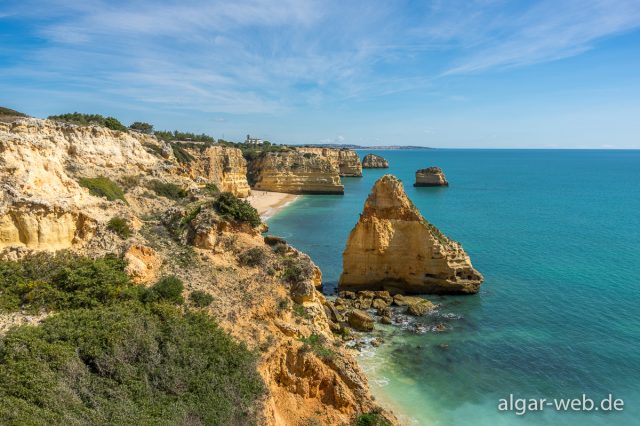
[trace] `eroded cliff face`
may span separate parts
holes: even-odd
[[[355,151],[348,149],[344,149],[305,147],[295,148],[300,152],[313,154],[325,157],[337,168],[340,176],[347,177],[362,177],[362,165],[358,155]]]
[[[310,153],[304,153],[296,150],[290,151],[263,153],[259,158],[251,162],[249,168],[249,175],[253,183],[253,189],[258,190],[271,191],[298,194],[343,194],[344,190],[337,169],[328,158]]]
[[[482,275],[473,268],[469,257],[460,244],[448,238],[434,226],[425,220],[417,209],[405,194],[401,181],[391,175],[385,175],[376,182],[366,202],[359,220],[349,237],[343,256],[343,272],[340,279],[340,288],[345,289],[383,289],[393,292],[436,294],[476,293],[483,279]]]
[[[247,163],[239,149],[230,147],[215,146],[207,148],[201,152],[190,148],[189,152],[195,159],[188,164],[189,173],[192,178],[216,184],[221,191],[226,192],[230,192],[240,198],[244,198],[250,196],[250,188],[247,181]]]
[[[387,160],[380,156],[373,154],[367,154],[364,158],[362,164],[362,168],[388,168],[389,164]]]
[[[128,263],[127,271],[136,284],[149,285],[162,276],[177,275],[186,283],[185,297],[195,290],[205,291],[215,297],[209,313],[232,335],[260,354],[259,369],[267,388],[261,425],[295,425],[317,422],[321,424],[350,424],[356,414],[379,410],[369,392],[366,379],[355,361],[353,350],[347,348],[331,331],[337,327],[328,314],[331,305],[317,289],[321,281],[320,271],[307,256],[282,242],[273,247],[266,244],[259,227],[221,217],[212,209],[213,195],[199,188],[202,182],[221,178],[221,189],[233,188],[233,179],[214,169],[228,157],[229,167],[241,169],[242,163],[233,151],[220,153],[213,149],[202,159],[197,158],[193,178],[184,175],[185,165],[178,164],[166,147],[152,137],[90,127],[84,128],[41,120],[30,119],[8,124],[0,123],[0,258],[18,259],[29,251],[66,249],[88,256],[99,256],[110,253],[122,256]],[[304,192],[309,188],[324,192],[343,192],[337,171],[325,157],[307,158],[295,152],[271,163],[275,181],[287,186],[286,171],[279,175],[279,166],[303,167],[294,190]],[[106,176],[117,182],[136,181],[126,192],[126,202],[96,197],[77,184],[78,177]],[[189,190],[189,197],[177,201],[156,195],[145,185],[149,179],[174,183]],[[115,216],[125,219],[131,228],[131,237],[117,236],[106,224]],[[292,263],[307,265],[308,277],[298,282],[285,278],[286,267]],[[0,333],[9,325],[39,320],[20,313],[0,317]],[[244,257],[251,250],[261,252],[261,263],[250,267]],[[306,342],[313,337],[328,351],[320,353]],[[386,416],[395,424],[393,416],[381,410]]]
[[[428,167],[430,168],[421,169],[416,172],[416,180],[414,184],[415,187],[449,186],[449,185],[443,172],[439,167]]]

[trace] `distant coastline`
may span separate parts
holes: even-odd
[[[396,146],[392,145],[382,146],[366,146],[351,144],[305,144],[303,145],[291,145],[298,147],[314,147],[325,148],[344,149],[363,150],[367,149],[372,150],[431,150],[436,148],[422,146],[404,145],[400,145]]]

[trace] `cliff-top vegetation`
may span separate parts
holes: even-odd
[[[14,311],[20,309],[43,309],[55,312],[37,326],[27,325],[12,328],[0,341],[0,416],[3,424],[94,424],[98,425],[153,424],[257,424],[257,402],[263,392],[264,386],[256,370],[256,356],[225,334],[207,314],[193,311],[182,305],[182,283],[174,277],[165,278],[149,289],[132,284],[124,271],[124,261],[114,257],[91,259],[62,254],[56,256],[42,254],[14,262],[0,262],[0,311]]]

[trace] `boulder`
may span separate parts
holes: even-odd
[[[372,317],[367,313],[363,311],[358,309],[354,309],[349,313],[348,320],[349,325],[353,328],[360,331],[372,331],[374,328],[374,321]]]
[[[156,281],[162,261],[156,252],[152,248],[139,244],[132,244],[125,253],[124,258],[127,263],[125,271],[136,284],[150,284]]]
[[[435,308],[435,305],[429,301],[423,300],[420,302],[407,305],[407,313],[414,316],[424,316]]]

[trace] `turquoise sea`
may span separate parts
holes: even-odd
[[[407,193],[427,219],[465,247],[477,269],[486,277],[479,294],[471,296],[426,297],[442,305],[438,313],[400,326],[377,326],[386,337],[383,346],[366,350],[359,357],[377,399],[393,409],[405,423],[421,425],[640,425],[640,151],[488,150],[369,151],[386,157],[391,164],[388,170],[365,170],[363,178],[344,178],[345,196],[303,196],[269,221],[270,233],[283,236],[292,244],[309,254],[324,272],[324,293],[333,294],[341,269],[341,256],[348,234],[357,221],[365,199],[377,177],[390,172],[403,180]],[[609,394],[624,400],[624,412],[557,412],[550,408],[521,415],[498,411],[498,402],[512,394],[517,398],[580,398],[585,394],[598,402]],[[450,183],[450,188],[413,188],[414,170],[433,165],[442,167]],[[446,332],[434,332],[431,326],[445,323]]]

